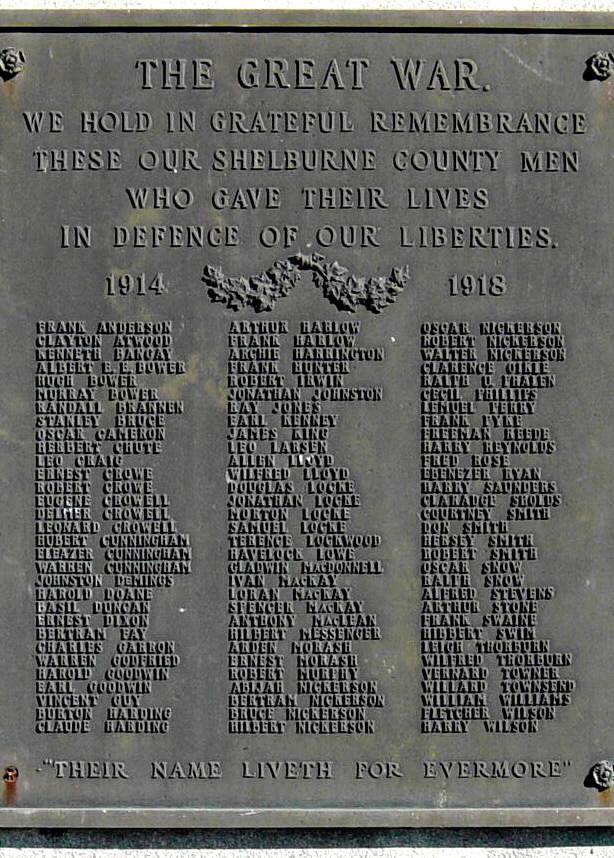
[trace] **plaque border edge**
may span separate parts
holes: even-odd
[[[614,33],[614,12],[603,11],[591,12],[372,11],[278,10],[135,10],[0,10],[0,32],[57,32],[153,31],[240,31],[258,30],[316,31],[329,29],[343,31],[371,30],[389,32],[408,30],[427,32],[449,31],[499,33],[509,32],[590,35]],[[455,808],[359,807],[319,808],[111,807],[30,807],[0,807],[0,829],[19,828],[173,829],[218,828],[239,829],[262,828],[437,828],[602,827],[614,825],[614,807],[503,807]]]
[[[574,32],[578,33],[614,31],[614,11],[580,12],[443,11],[301,10],[198,10],[180,9],[175,11],[159,10],[54,10],[26,9],[22,10],[1,10],[0,15],[0,29],[4,31],[61,30],[140,30],[163,29],[176,30],[289,29],[304,30],[333,29],[416,30],[435,31],[442,30],[477,31]]]
[[[139,828],[189,829],[200,828],[461,828],[483,827],[492,828],[609,826],[614,824],[614,808],[600,807],[580,807],[448,808],[275,808],[171,808],[165,807],[89,808],[67,807],[41,808],[0,808],[0,828]]]

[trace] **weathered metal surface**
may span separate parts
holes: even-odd
[[[329,16],[315,22],[303,14],[240,16],[37,16],[3,13],[0,49],[2,456],[0,460],[2,560],[0,743],[3,801],[0,824],[48,826],[519,825],[611,824],[613,741],[610,721],[612,497],[612,178],[614,45],[609,16]]]

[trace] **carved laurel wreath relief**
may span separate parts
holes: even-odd
[[[257,312],[272,310],[278,299],[285,297],[300,281],[302,271],[310,271],[315,285],[323,291],[324,296],[340,310],[355,312],[358,307],[362,306],[374,313],[379,313],[395,301],[410,280],[409,266],[393,267],[389,276],[358,277],[336,261],[330,261],[322,254],[304,254],[300,252],[285,259],[277,260],[271,267],[256,275],[232,277],[225,275],[221,267],[207,265],[203,270],[202,280],[212,301],[224,303],[228,309],[237,310],[250,307]]]

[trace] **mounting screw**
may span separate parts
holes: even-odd
[[[19,774],[17,767],[11,765],[4,768],[3,781],[6,783],[14,783],[17,781]]]

